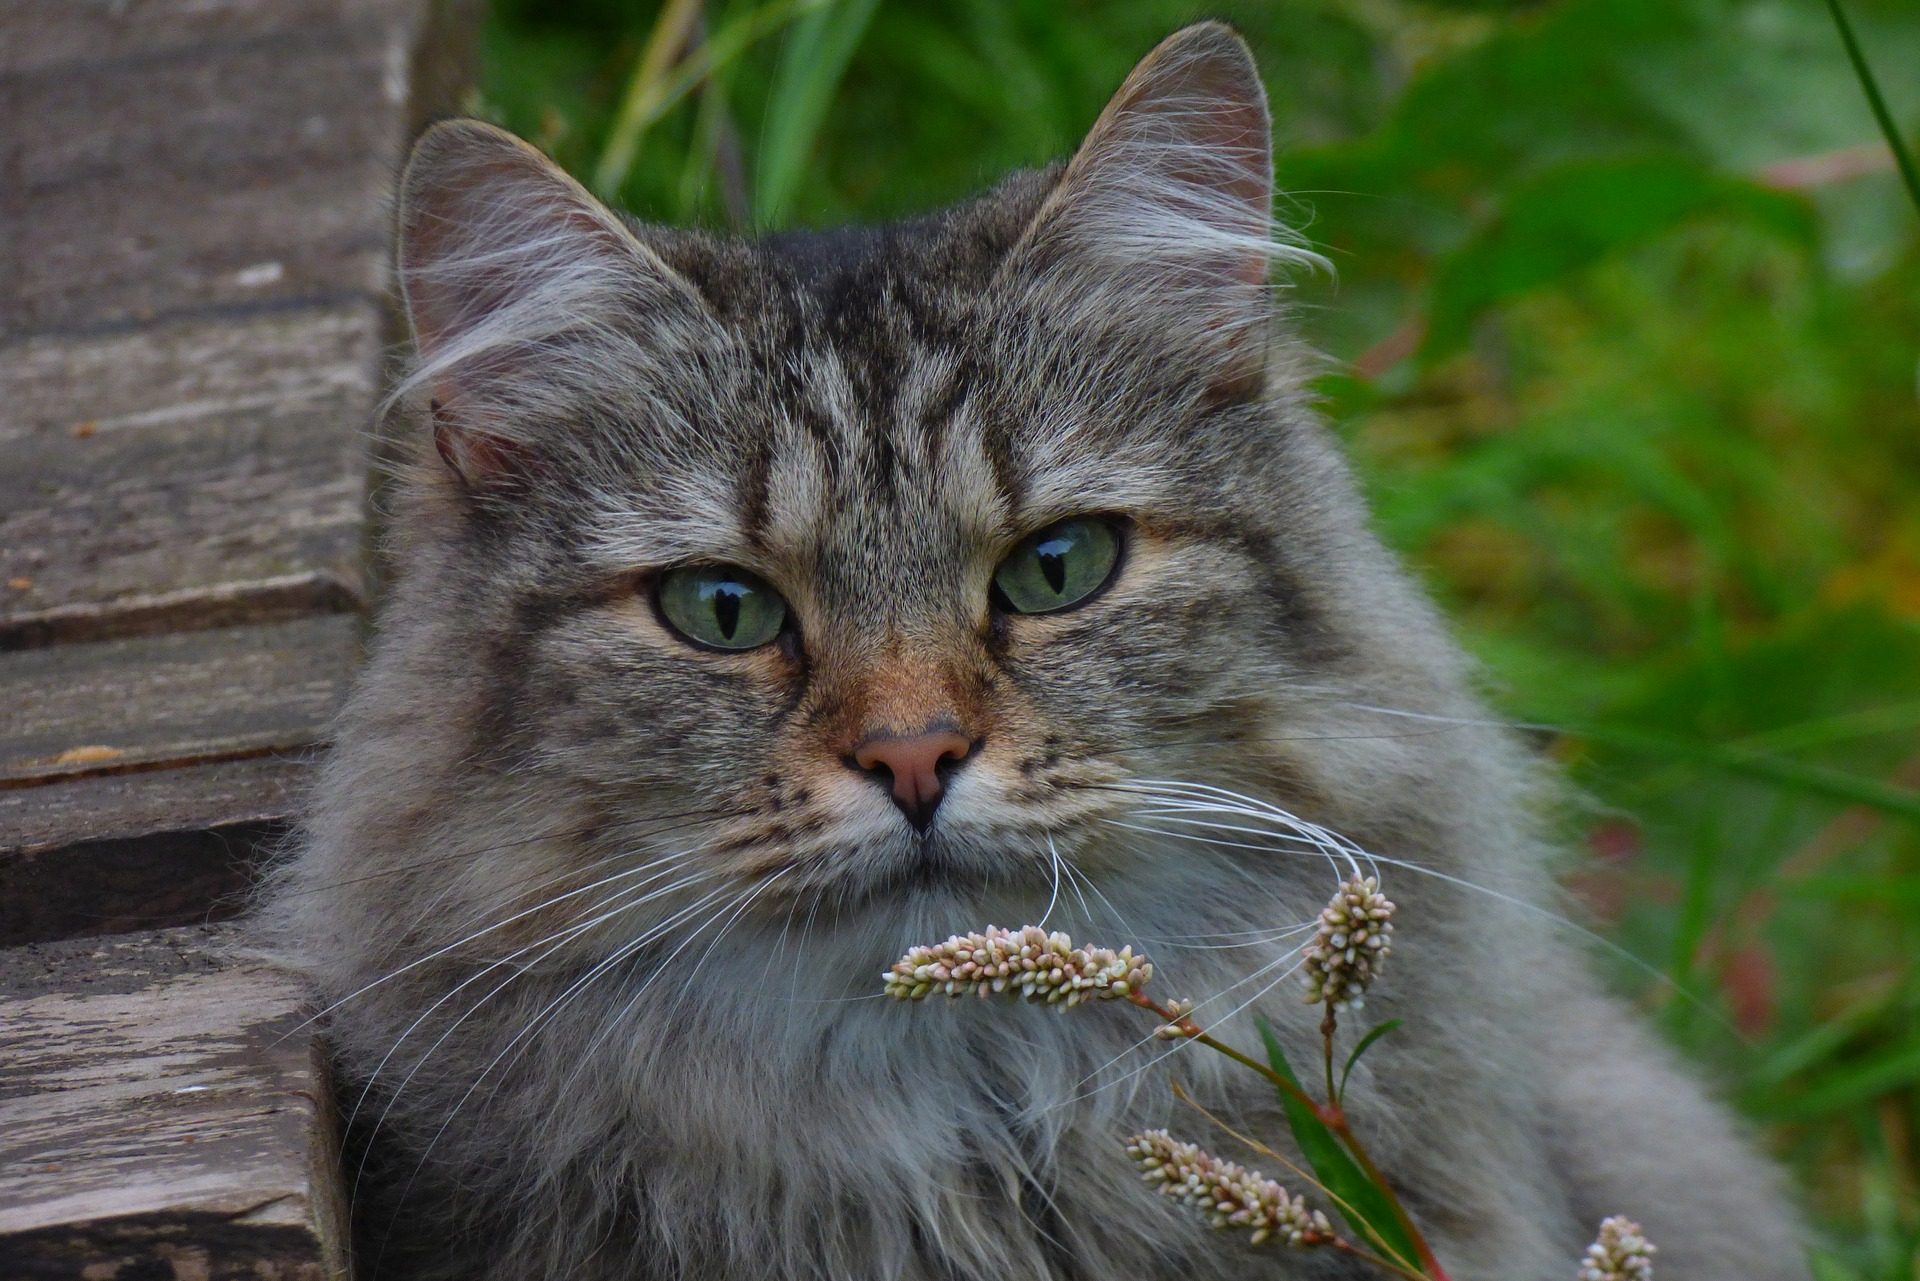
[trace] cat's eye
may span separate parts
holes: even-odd
[[[997,569],[993,582],[1004,605],[1017,614],[1041,614],[1069,609],[1088,599],[1110,580],[1120,558],[1121,536],[1113,522],[1095,517],[1075,517],[1055,523],[1024,540]]]
[[[673,627],[695,643],[715,649],[735,651],[755,648],[778,638],[787,619],[787,603],[762,580],[739,567],[720,565],[685,566],[668,572],[658,581],[657,598],[660,612]]]

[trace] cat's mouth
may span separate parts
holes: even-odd
[[[902,831],[837,847],[824,845],[815,851],[792,852],[768,897],[816,897],[846,907],[886,904],[930,895],[961,898],[976,903],[991,899],[1035,897],[1044,902],[1063,856],[1083,853],[1084,837],[1070,830],[1030,831],[1024,828],[937,823],[925,831]]]

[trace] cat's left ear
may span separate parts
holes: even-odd
[[[1097,120],[1009,258],[1009,275],[1035,273],[1067,288],[1081,307],[1143,309],[1177,325],[1223,363],[1216,371],[1228,382],[1257,376],[1264,359],[1271,304],[1269,278],[1274,258],[1299,253],[1274,239],[1271,125],[1265,95],[1251,51],[1231,27],[1204,21],[1172,34],[1137,65]]]

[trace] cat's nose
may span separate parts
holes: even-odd
[[[884,735],[870,736],[855,746],[851,757],[856,766],[889,785],[893,800],[917,831],[927,831],[944,792],[945,776],[976,749],[978,742],[954,730],[938,730],[908,736]]]

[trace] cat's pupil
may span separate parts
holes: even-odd
[[[723,636],[730,641],[735,637],[741,613],[741,600],[746,588],[736,583],[726,583],[718,586],[712,598],[716,621]]]
[[[1064,593],[1067,577],[1067,554],[1071,547],[1070,539],[1056,539],[1036,546],[1035,552],[1042,574],[1057,595]]]

